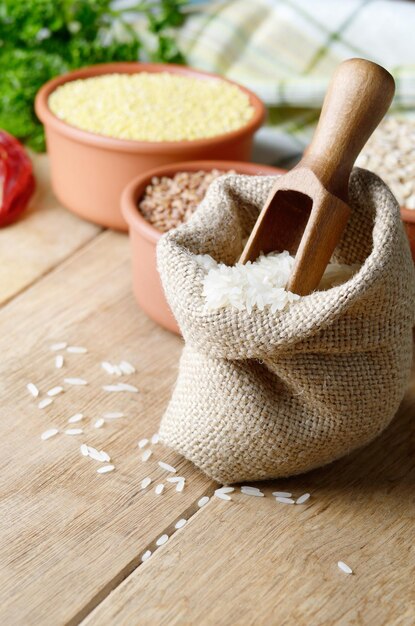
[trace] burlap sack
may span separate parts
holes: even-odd
[[[187,224],[163,236],[158,247],[158,264],[167,297],[185,339],[176,386],[160,427],[161,440],[182,454],[218,482],[226,483],[279,477],[302,472],[329,462],[368,442],[381,432],[393,417],[404,394],[410,371],[412,351],[412,327],[415,321],[415,276],[407,240],[404,233],[396,200],[381,180],[367,171],[355,169],[350,180],[351,220],[334,258],[340,262],[363,265],[356,275],[343,285],[302,298],[277,314],[255,310],[250,314],[230,308],[206,312],[202,293],[203,271],[194,258],[194,254],[206,253],[228,264],[234,264],[273,182],[272,178],[228,175],[214,182],[194,216]]]

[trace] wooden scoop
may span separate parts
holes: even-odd
[[[316,289],[347,224],[350,212],[348,204],[348,183],[350,174],[358,154],[387,111],[394,94],[394,79],[385,69],[374,63],[358,58],[348,60],[340,64],[332,77],[323,105],[318,125],[311,143],[300,162],[293,170],[278,178],[260,214],[240,259],[242,263],[255,260],[262,253],[287,250],[296,255],[293,272],[287,287],[289,291],[304,296]]]

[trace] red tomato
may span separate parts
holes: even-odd
[[[31,160],[26,153],[23,147],[13,136],[0,129],[0,227],[5,226],[15,221],[20,214],[26,207],[35,188],[35,182]]]

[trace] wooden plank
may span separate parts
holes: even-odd
[[[179,338],[157,327],[139,311],[131,295],[128,241],[125,235],[106,232],[31,288],[15,298],[0,311],[0,324],[2,328],[0,378],[1,383],[0,436],[2,451],[0,458],[0,624],[76,624],[139,563],[144,550],[183,515],[190,515],[195,501],[211,484],[182,459],[158,445],[153,446],[154,454],[145,464],[141,460],[136,440],[154,434],[170,393],[182,344]],[[65,385],[65,391],[47,408],[40,410],[25,388],[27,381],[35,382],[44,393],[68,376],[80,376],[89,382],[84,388]],[[167,474],[156,463],[161,459],[177,466],[179,474],[193,479],[182,493],[176,493],[173,485],[166,482],[166,491],[160,497],[154,494],[154,484],[166,480]],[[80,455],[81,442],[105,449],[112,457],[117,471],[104,475],[96,474],[99,463]],[[52,425],[64,429],[68,418],[79,411],[85,414],[82,437],[60,434],[47,441],[40,441],[40,434]],[[50,345],[58,340],[88,347],[88,354],[65,354],[64,370],[55,369]],[[117,363],[126,358],[137,366],[137,373],[119,380],[107,375],[99,365],[105,359]],[[141,393],[107,393],[101,385],[120,380],[139,386]],[[107,423],[99,431],[90,424],[105,411],[124,411],[127,417]],[[140,489],[140,481],[149,474],[154,480],[152,487],[145,492]]]
[[[397,417],[389,428],[371,445],[332,465],[304,476],[269,483],[264,487],[268,497],[258,498],[236,494],[232,503],[214,499],[196,514],[182,530],[128,578],[82,622],[82,626],[109,625],[126,626],[131,624],[169,626],[188,624],[223,626],[314,625],[413,626],[415,613],[414,502],[415,460],[414,445],[415,392],[413,386]],[[270,495],[275,490],[288,490],[298,495],[308,491],[313,496],[307,505],[297,506],[276,503]],[[345,575],[336,566],[341,559],[353,568],[354,575]]]
[[[32,155],[37,183],[37,189],[29,208],[16,223],[0,230],[0,304],[6,302],[90,240],[100,232],[100,228],[77,217],[60,206],[50,188],[48,160],[47,155]]]

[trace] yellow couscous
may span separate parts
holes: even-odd
[[[48,103],[51,110],[58,118],[73,126],[95,133],[116,138],[151,142],[194,140],[217,136],[244,127],[252,117],[254,111],[247,94],[238,87],[220,79],[200,79],[167,72],[157,73],[142,72],[134,74],[110,74],[67,82],[56,89],[49,97]]]

